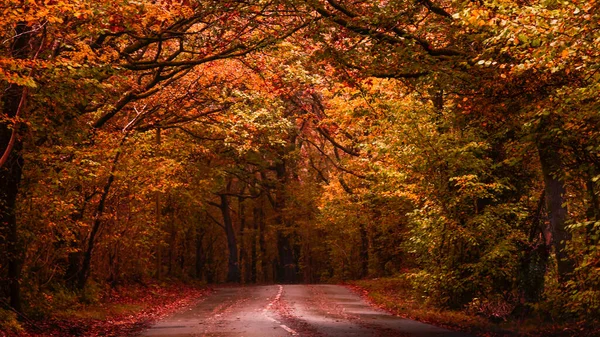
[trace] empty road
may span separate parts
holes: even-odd
[[[276,337],[283,336],[330,337],[362,336],[368,337],[415,336],[466,337],[468,335],[397,317],[372,307],[360,296],[343,286],[329,285],[269,285],[265,286],[230,287],[219,288],[212,294],[193,307],[173,315],[157,323],[142,333],[143,337],[187,337],[196,336],[249,337]]]

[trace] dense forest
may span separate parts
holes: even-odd
[[[0,27],[0,311],[3,318],[36,317],[65,292],[88,296],[101,288],[166,279],[251,283],[318,283],[393,276],[405,277],[427,302],[446,308],[469,308],[499,316],[536,314],[554,319],[594,322],[600,313],[600,3],[595,0],[376,0],[121,0],[2,0]]]

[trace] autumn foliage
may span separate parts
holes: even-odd
[[[598,1],[359,1],[339,0],[47,1],[5,0],[0,7],[0,111],[0,325],[12,330],[21,321],[49,316],[53,307],[37,310],[54,295],[70,291],[84,301],[121,286],[158,280],[259,283],[328,282],[388,276],[401,276],[404,285],[432,305],[502,320],[534,316],[549,320],[592,324],[600,314],[599,265],[600,214],[599,5]]]

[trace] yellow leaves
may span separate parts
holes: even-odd
[[[461,15],[456,15],[453,17],[457,18],[462,16],[466,21],[469,24],[473,26],[480,27],[494,25],[497,21],[491,17],[490,13],[487,9],[483,8],[475,8],[469,10],[465,12]]]
[[[33,79],[34,78],[32,78],[28,76],[21,76],[17,74],[6,72],[0,69],[0,81],[5,81],[12,84],[16,84],[20,86],[24,86],[26,87],[33,88],[37,87],[37,85]]]
[[[36,66],[36,63],[28,60],[12,59],[0,59],[0,81],[5,81],[12,84],[16,84],[20,86],[25,86],[31,88],[35,88],[37,85],[34,80],[31,76],[26,75],[32,67]]]

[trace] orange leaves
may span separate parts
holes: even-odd
[[[21,86],[25,86],[31,88],[35,88],[37,85],[34,80],[31,76],[23,75],[22,74],[28,62],[21,60],[12,60],[0,59],[0,81],[5,81],[8,83],[15,84]]]

